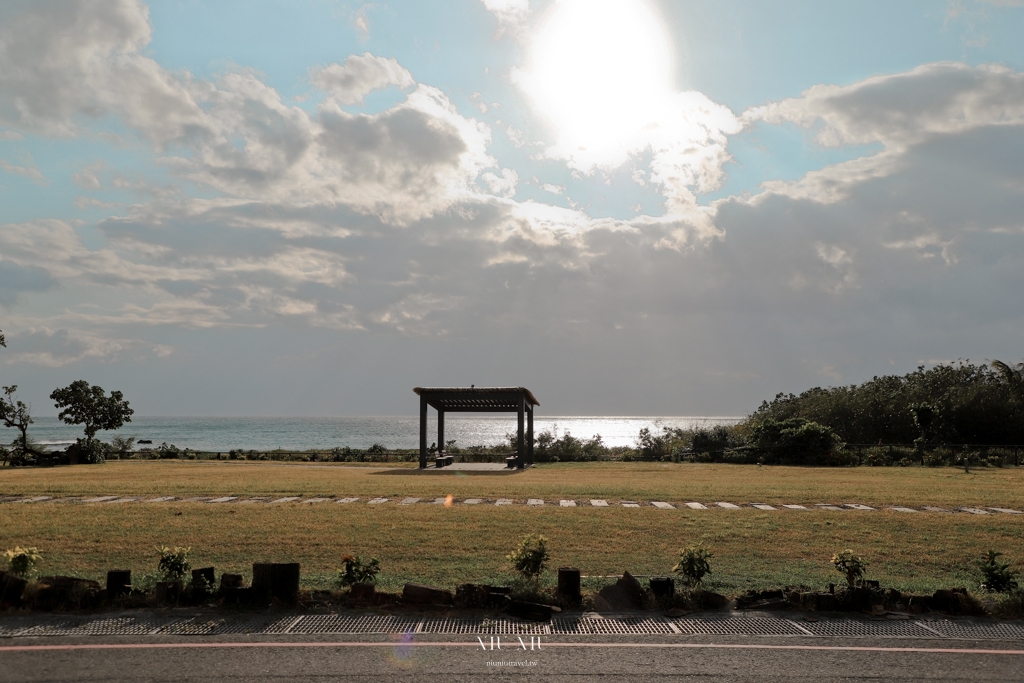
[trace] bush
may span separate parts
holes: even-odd
[[[692,587],[700,584],[706,575],[712,573],[710,561],[714,556],[700,544],[696,546],[690,546],[679,550],[679,561],[671,570],[681,575],[685,584]]]
[[[852,456],[842,456],[838,452],[842,444],[841,440],[829,427],[801,418],[792,418],[780,421],[768,418],[756,426],[751,433],[751,440],[763,461],[772,464],[815,465],[835,465],[846,464]]]
[[[178,459],[182,457],[182,451],[173,444],[169,445],[164,441],[156,450],[160,459]]]
[[[525,536],[518,547],[506,557],[510,562],[513,569],[527,579],[536,579],[544,570],[549,557],[546,545],[547,539],[541,535],[530,534]]]
[[[382,444],[374,442],[367,450],[367,454],[382,455],[388,453],[388,449]]]
[[[359,556],[345,555],[341,558],[344,565],[343,569],[338,571],[337,582],[340,586],[345,587],[360,583],[376,583],[376,576],[380,570],[380,561],[376,558],[372,558],[367,562],[364,563]]]
[[[160,546],[156,548],[160,555],[160,559],[158,565],[158,569],[163,575],[165,579],[170,581],[181,580],[189,570],[191,566],[188,557],[192,547],[176,547],[172,548],[164,546]]]
[[[1017,573],[1010,570],[1008,563],[999,563],[998,558],[1003,555],[990,549],[977,563],[983,575],[984,579],[981,585],[982,589],[991,592],[1003,593],[1014,591],[1019,587],[1016,579]]]
[[[863,579],[864,572],[868,564],[864,559],[856,555],[849,548],[842,552],[834,554],[831,559],[831,562],[837,571],[844,574],[849,587],[854,587],[858,581]]]
[[[27,578],[33,571],[42,558],[36,547],[23,548],[17,545],[14,549],[9,549],[4,551],[3,556],[7,559],[8,565],[8,571],[16,576],[23,578]]]

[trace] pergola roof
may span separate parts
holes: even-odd
[[[483,412],[498,411],[519,411],[521,397],[525,397],[528,406],[535,406],[540,404],[530,391],[523,387],[417,387],[413,389],[416,394],[425,398],[428,404],[438,410],[447,411]]]

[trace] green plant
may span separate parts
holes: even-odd
[[[113,452],[120,459],[131,457],[132,452],[135,441],[135,437],[124,437],[116,435],[111,440],[110,446]]]
[[[12,464],[25,464],[27,458],[33,450],[27,430],[33,421],[30,415],[30,407],[20,400],[14,400],[13,395],[17,390],[17,385],[3,387],[5,396],[0,399],[0,421],[6,428],[17,428],[22,435],[11,445],[14,447]],[[4,463],[8,460],[5,456]]]
[[[981,588],[987,591],[1001,593],[1014,591],[1019,587],[1016,579],[1017,573],[1009,569],[1009,564],[999,562],[998,558],[1003,555],[990,549],[977,563],[984,577]]]
[[[189,570],[191,566],[188,557],[192,547],[176,547],[172,548],[165,546],[158,546],[157,550],[160,554],[158,569],[163,574],[165,579],[170,581],[181,580]]]
[[[85,380],[77,380],[67,387],[54,390],[50,396],[59,410],[58,418],[68,424],[83,424],[87,444],[91,445],[97,431],[118,429],[125,423],[130,422],[133,411],[120,391],[112,391],[108,397],[102,387],[89,385]]]
[[[836,570],[845,575],[849,587],[854,587],[858,581],[863,579],[864,572],[868,564],[863,558],[854,554],[852,550],[847,549],[840,553],[836,553],[832,556],[831,561]]]
[[[712,573],[710,561],[714,556],[700,544],[679,549],[679,561],[671,570],[682,575],[685,584],[692,587],[700,584],[706,575]]]
[[[542,535],[529,534],[523,538],[518,547],[505,558],[510,561],[513,569],[527,579],[534,579],[540,576],[546,567],[549,556],[547,548],[547,539]]]
[[[343,569],[338,571],[337,583],[343,587],[359,583],[376,583],[376,576],[380,570],[380,561],[376,558],[372,558],[365,564],[359,556],[345,555],[341,558],[344,565]]]
[[[9,549],[4,551],[3,555],[7,559],[9,570],[12,574],[22,578],[26,578],[34,571],[35,567],[42,558],[36,547],[23,548],[17,545],[14,549]]]

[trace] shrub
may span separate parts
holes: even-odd
[[[160,555],[158,569],[168,581],[181,580],[189,570],[191,566],[188,557],[192,547],[176,547],[172,548],[164,546],[160,546],[156,548]]]
[[[1014,591],[1019,587],[1016,579],[1017,573],[1010,570],[1008,563],[1002,563],[997,560],[1003,554],[990,550],[976,562],[984,577],[981,588],[987,591],[1001,593]]]
[[[8,563],[9,571],[13,574],[21,578],[27,578],[33,571],[42,558],[38,551],[35,547],[24,548],[17,546],[13,549],[5,550],[3,554]]]
[[[179,459],[182,455],[182,451],[173,444],[169,445],[164,441],[156,450],[160,459]]]
[[[841,440],[829,427],[801,418],[793,418],[777,421],[769,417],[752,429],[751,440],[766,462],[771,463],[805,465],[842,465],[846,459],[839,456],[838,451],[842,444]]]
[[[525,536],[518,547],[506,557],[510,562],[513,569],[525,578],[530,579],[539,577],[546,567],[549,556],[546,544],[548,539],[541,535],[530,534]]]
[[[359,583],[375,583],[376,577],[380,570],[380,561],[376,558],[372,558],[365,564],[359,556],[345,555],[341,558],[344,565],[343,569],[338,571],[337,582],[340,586],[344,587]]]
[[[382,444],[374,442],[366,451],[368,454],[381,455],[388,453],[388,449]]]
[[[124,437],[116,435],[111,440],[110,448],[113,454],[116,454],[118,459],[130,458],[135,441],[135,437]]]
[[[836,553],[831,557],[831,562],[837,571],[844,574],[848,584],[851,588],[855,586],[858,581],[863,579],[864,572],[868,564],[863,558],[854,554],[852,550],[847,549],[840,553]]]
[[[689,546],[679,550],[679,561],[671,570],[681,575],[685,584],[692,587],[700,584],[706,575],[712,573],[710,561],[714,556],[700,544],[696,546]]]

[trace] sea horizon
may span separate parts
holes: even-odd
[[[365,448],[379,443],[390,449],[419,448],[419,416],[382,415],[377,416],[133,416],[133,420],[116,432],[100,432],[97,437],[106,441],[116,435],[151,441],[154,447],[164,443],[181,448],[218,452],[234,450],[303,450],[341,448]],[[550,430],[557,438],[569,433],[585,441],[599,435],[606,446],[633,446],[640,431],[644,427],[659,431],[663,427],[688,429],[719,424],[734,424],[744,418],[735,416],[562,416],[535,417],[535,435]],[[506,415],[447,415],[445,423],[446,440],[453,440],[461,447],[498,445],[507,433],[516,429],[516,415]],[[57,449],[67,446],[82,436],[82,426],[65,424],[53,416],[36,418],[28,433],[39,445]],[[431,412],[428,421],[428,442],[436,441],[436,416]]]

